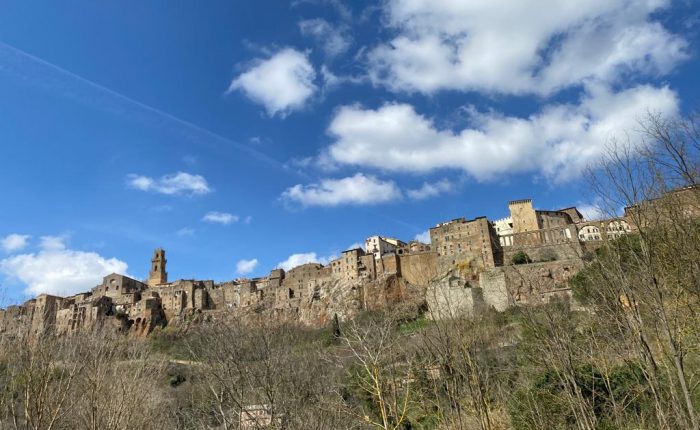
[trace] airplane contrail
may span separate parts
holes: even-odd
[[[123,116],[136,117],[133,113],[122,110],[113,104],[114,99],[124,102],[156,116],[180,125],[197,136],[191,136],[203,143],[214,141],[227,147],[233,147],[290,175],[306,179],[311,178],[308,174],[291,168],[286,164],[258,150],[171,114],[127,96],[36,56],[0,41],[0,73],[8,73],[21,80],[26,81],[50,91],[59,92],[63,95],[104,110],[111,111]],[[55,77],[47,76],[44,70],[35,70],[30,67],[37,64],[59,73],[61,77],[70,79],[77,83],[85,85],[108,97],[102,104],[93,95],[81,94],[80,88],[66,88],[65,84]],[[389,215],[382,211],[374,211],[367,208],[363,208],[366,212],[375,213],[384,218],[416,231],[422,231],[419,227]],[[142,118],[134,118],[139,121],[149,121]]]
[[[234,147],[264,162],[275,166],[280,169],[290,173],[299,173],[290,170],[284,163],[258,150],[171,114],[113,90],[52,63],[0,41],[0,72],[9,73],[24,81],[30,81],[35,84],[65,94],[70,91],[56,79],[52,79],[46,75],[40,76],[37,71],[26,68],[28,61],[49,68],[63,76],[71,79],[78,83],[83,84],[103,94],[180,125],[190,131],[217,142]],[[79,92],[68,95],[82,102],[96,105],[97,101],[92,98],[81,98]],[[97,106],[107,110],[112,110],[124,115],[129,115],[114,106]]]

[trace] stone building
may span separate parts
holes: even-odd
[[[382,236],[369,237],[365,243],[368,249],[357,248],[344,251],[327,265],[309,263],[288,270],[274,269],[269,275],[252,279],[237,279],[218,283],[211,280],[168,280],[165,251],[159,248],[154,251],[147,280],[141,281],[122,274],[109,274],[90,291],[65,298],[43,294],[20,305],[0,310],[0,333],[8,335],[28,334],[35,338],[45,335],[71,335],[90,330],[111,330],[143,337],[159,326],[192,320],[193,316],[201,315],[205,318],[224,318],[227,312],[240,316],[263,314],[271,318],[291,318],[311,324],[326,324],[336,313],[344,318],[354,315],[360,310],[385,305],[421,295],[431,306],[444,307],[449,301],[460,304],[455,308],[475,310],[478,305],[498,309],[568,296],[567,280],[580,268],[582,255],[643,226],[653,217],[671,221],[700,218],[699,187],[674,191],[656,199],[626,209],[624,217],[587,221],[575,207],[553,210],[535,210],[531,199],[510,201],[508,205],[510,216],[491,222],[483,216],[468,220],[460,218],[441,223],[430,229],[430,245],[414,241],[408,243]],[[534,263],[513,266],[513,255],[524,251]]]
[[[473,261],[477,266],[488,268],[502,264],[502,253],[500,244],[492,224],[484,217],[479,217],[468,221],[462,217],[448,222],[441,223],[429,230],[431,241],[431,248],[440,256],[443,261],[451,261],[453,265],[458,260]]]
[[[375,235],[370,237],[365,240],[365,251],[374,255],[375,260],[379,260],[384,254],[395,252],[398,249],[406,246],[406,243],[398,239]]]
[[[376,273],[375,258],[375,253],[368,254],[361,248],[355,248],[341,252],[340,258],[333,260],[329,263],[332,275],[337,278],[347,280],[369,279],[373,278]]]
[[[656,198],[650,199],[624,209],[624,217],[630,224],[633,230],[646,227],[651,223],[680,221],[700,218],[700,185],[695,185],[673,190],[662,195]]]
[[[513,246],[512,240],[513,228],[513,221],[511,217],[505,217],[507,218],[502,218],[493,222],[496,233],[499,238],[499,242],[501,246]]]
[[[254,430],[272,427],[274,423],[276,428],[282,424],[281,418],[273,419],[272,408],[269,404],[260,404],[258,405],[247,405],[243,407],[240,416],[240,421],[239,426],[241,430]]]

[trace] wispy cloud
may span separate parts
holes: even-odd
[[[183,227],[176,232],[176,235],[183,237],[193,237],[195,234],[195,230],[191,228],[185,227]]]
[[[352,43],[352,38],[349,33],[349,29],[347,25],[341,24],[333,24],[323,19],[316,19],[304,20],[299,23],[299,27],[302,34],[313,38],[315,42],[319,45],[328,58],[333,58],[345,53],[350,47]]]
[[[10,234],[0,240],[0,247],[7,253],[19,251],[25,248],[28,244],[31,236],[27,235],[15,234]]]
[[[202,220],[206,222],[212,223],[216,223],[224,225],[228,225],[239,220],[239,216],[228,213],[222,212],[212,211],[205,214]]]
[[[212,190],[203,176],[182,172],[178,172],[170,175],[165,175],[159,178],[154,178],[133,174],[127,175],[127,184],[132,188],[143,191],[149,191],[169,195],[183,194],[190,195],[199,195],[211,193]]]
[[[249,259],[251,260],[242,259],[237,262],[236,267],[236,271],[238,274],[245,275],[253,272],[258,265],[258,259]]]
[[[453,184],[449,181],[444,179],[437,182],[433,183],[424,182],[420,188],[408,190],[406,193],[411,199],[418,200],[422,200],[438,196],[443,193],[453,191]]]

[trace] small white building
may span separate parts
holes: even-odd
[[[365,252],[374,254],[375,260],[379,260],[383,254],[394,252],[397,249],[406,246],[406,243],[398,239],[380,236],[372,236],[366,239],[365,244]]]
[[[602,236],[599,227],[592,225],[587,225],[581,228],[580,228],[578,233],[580,241],[598,241],[602,240]]]
[[[501,246],[513,246],[512,240],[513,228],[513,222],[512,217],[507,217],[494,221],[493,225],[499,238]]]
[[[622,219],[617,219],[619,220],[614,220],[608,223],[606,230],[606,234],[609,239],[615,239],[632,232],[632,229],[628,222]]]

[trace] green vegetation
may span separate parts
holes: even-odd
[[[511,260],[513,264],[517,265],[526,264],[532,263],[532,259],[530,258],[528,254],[523,251],[518,251],[518,252],[514,254]]]

